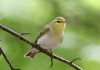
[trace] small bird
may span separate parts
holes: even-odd
[[[34,43],[37,44],[41,45],[39,46],[42,47],[43,49],[52,50],[54,48],[59,46],[63,40],[64,32],[66,25],[66,20],[62,17],[56,17],[52,22],[44,26],[43,30],[42,30],[37,38]],[[40,53],[38,52],[40,51],[34,48],[32,48],[29,52],[25,54],[25,57],[33,58],[37,55],[36,54]]]

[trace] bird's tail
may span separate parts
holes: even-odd
[[[28,57],[32,59],[33,58],[34,58],[39,51],[36,49],[34,48],[28,52],[23,56],[27,58],[28,58]]]

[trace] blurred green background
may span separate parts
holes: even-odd
[[[80,60],[75,62],[75,63],[85,70],[100,70],[100,0],[0,0],[0,24],[2,24],[6,26],[19,33],[28,32],[33,33],[29,35],[25,35],[26,38],[33,42],[34,42],[42,27],[52,21],[55,17],[60,16],[62,16],[68,20],[68,21],[65,32],[64,40],[60,47],[53,50],[55,54],[56,54],[66,59],[71,60],[78,57],[82,59],[80,62]],[[51,69],[50,66],[50,58],[47,56],[41,53],[34,59],[33,60],[27,59],[23,57],[26,52],[30,50],[31,46],[30,46],[16,38],[9,34],[1,30],[0,31],[0,41],[0,46],[4,51],[15,68],[19,68],[23,70],[74,70],[73,68],[63,63],[56,60],[54,60],[54,65]],[[8,65],[2,56],[0,56],[0,70],[10,70],[9,66]]]

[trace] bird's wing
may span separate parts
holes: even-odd
[[[47,25],[45,26],[44,26],[43,30],[42,30],[37,38],[34,43],[36,44],[39,38],[44,35],[47,34],[48,31],[49,33],[50,27],[51,26]]]

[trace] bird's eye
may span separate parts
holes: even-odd
[[[61,23],[62,22],[58,20],[57,23]]]

